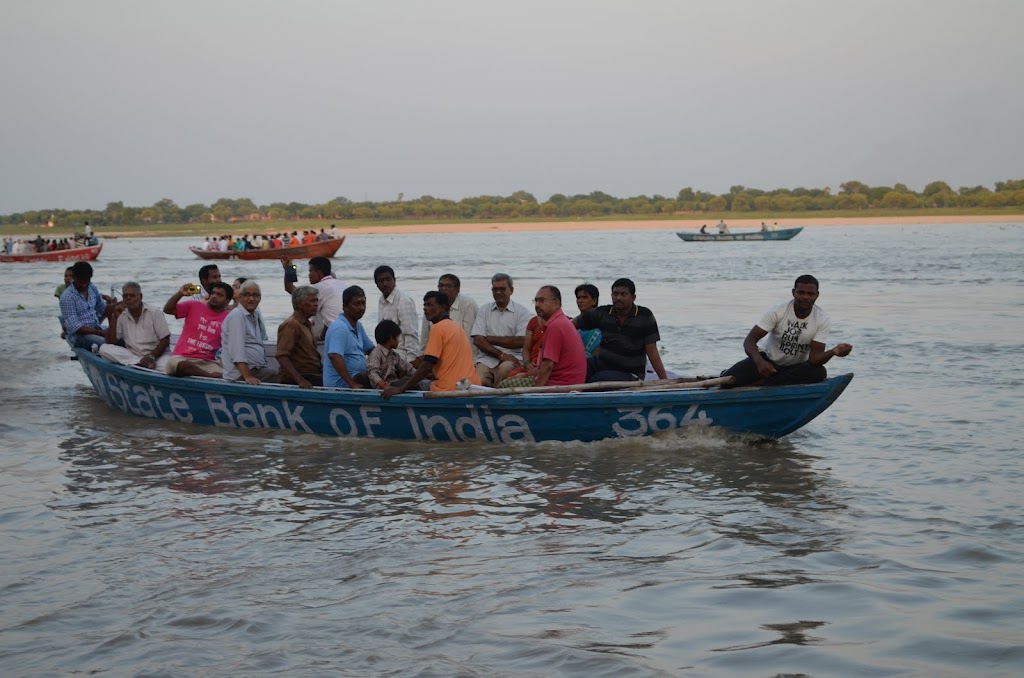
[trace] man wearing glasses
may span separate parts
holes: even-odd
[[[230,381],[243,381],[252,385],[258,385],[264,382],[277,383],[281,380],[276,370],[268,366],[265,349],[256,312],[261,300],[261,291],[258,284],[251,279],[245,281],[240,287],[240,303],[226,317],[221,327],[222,346],[221,359],[224,379]]]
[[[527,308],[511,300],[514,289],[512,278],[506,273],[497,273],[491,278],[493,302],[485,305],[480,308],[471,332],[472,339],[480,353],[476,363],[476,369],[482,385],[494,386],[502,382],[512,370],[522,365],[522,352],[525,332],[532,315]]]

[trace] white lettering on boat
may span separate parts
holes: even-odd
[[[160,418],[188,423],[193,421],[192,415],[184,398],[178,393],[167,394],[153,386],[147,387],[137,384],[133,385],[112,374],[103,374],[90,367],[86,372],[100,396],[113,408],[140,416],[151,418]]]
[[[623,413],[617,422],[612,425],[613,431],[620,437],[637,437],[646,435],[650,433],[665,431],[688,426],[710,426],[713,421],[698,404],[693,404],[677,419],[670,408],[663,407],[643,408],[618,408],[619,413]]]
[[[207,393],[205,398],[214,426],[237,428],[278,428],[296,431],[313,432],[301,417],[303,406],[292,406],[286,400],[279,403],[261,403],[256,405],[246,402],[236,402],[229,406],[224,396]]]
[[[419,414],[411,407],[407,407],[407,413],[415,438],[419,440],[464,442],[469,441],[487,441],[508,443],[519,442],[536,442],[525,418],[518,415],[506,414],[495,419],[487,406],[479,408],[473,405],[467,405],[468,414],[451,420],[449,416],[442,414],[433,415]]]

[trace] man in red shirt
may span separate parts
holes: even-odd
[[[501,387],[545,386],[582,384],[586,382],[587,369],[586,354],[580,335],[561,309],[561,292],[556,286],[547,285],[539,289],[534,299],[536,315],[545,321],[545,330],[540,349],[538,366],[528,368],[524,376],[503,381]]]

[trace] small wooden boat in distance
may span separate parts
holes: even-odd
[[[0,253],[0,262],[71,262],[96,260],[102,250],[103,242],[96,245],[44,252],[19,254],[12,254]]]
[[[200,247],[189,247],[191,251],[201,259],[214,260],[238,259],[243,260],[277,259],[286,258],[291,260],[300,259],[307,259],[320,256],[333,257],[345,240],[345,235],[338,238],[319,241],[313,243],[281,248],[255,249],[235,251],[214,251],[206,250]]]
[[[678,237],[687,242],[698,241],[779,241],[792,239],[802,231],[804,227],[794,227],[774,230],[733,233],[701,233],[677,232]]]

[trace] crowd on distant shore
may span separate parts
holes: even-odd
[[[398,287],[394,269],[384,264],[373,270],[373,282],[379,291],[378,322],[371,337],[361,323],[368,299],[363,287],[343,283],[334,276],[329,258],[316,256],[308,261],[309,285],[299,284],[296,268],[283,258],[284,291],[291,295],[293,314],[279,324],[275,351],[268,350],[266,324],[260,308],[264,290],[254,279],[236,278],[232,286],[222,281],[218,265],[206,264],[199,271],[199,284],[183,283],[158,311],[144,304],[142,286],[131,281],[122,287],[123,301],[101,294],[92,282],[93,266],[80,261],[65,272],[65,285],[58,289],[64,334],[72,348],[89,348],[113,362],[163,371],[179,377],[202,376],[252,384],[285,383],[301,387],[374,388],[385,398],[412,389],[448,391],[477,387],[512,388],[540,386],[569,387],[587,382],[626,382],[643,380],[650,369],[659,380],[668,378],[657,345],[661,338],[653,311],[638,304],[634,281],[621,277],[611,284],[611,304],[598,306],[600,292],[594,284],[580,283],[574,290],[578,313],[571,320],[563,311],[561,290],[546,283],[535,292],[532,309],[511,299],[516,289],[511,275],[496,272],[490,279],[493,301],[481,305],[461,291],[461,280],[452,272],[440,276],[436,289],[423,294],[422,305]],[[743,346],[746,358],[722,373],[735,379],[736,385],[810,383],[826,378],[825,365],[832,357],[849,355],[852,345],[841,343],[825,350],[831,319],[817,306],[818,280],[805,274],[795,281],[791,300],[771,307],[749,332]],[[181,336],[172,348],[165,314],[184,321]]]
[[[226,235],[207,237],[200,249],[208,251],[218,251],[222,252],[251,250],[256,249],[278,249],[330,240],[339,238],[340,234],[336,226],[332,225],[330,229],[308,230],[277,233],[276,234]]]

